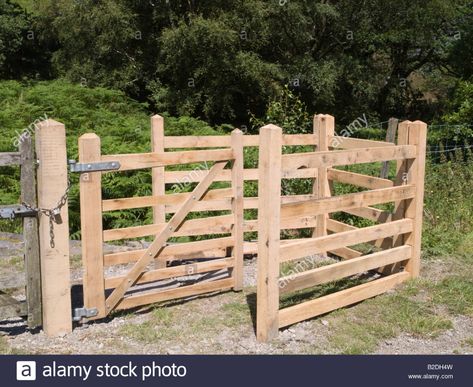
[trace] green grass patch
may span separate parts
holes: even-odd
[[[373,352],[382,340],[393,338],[402,333],[407,333],[418,337],[429,338],[435,337],[445,330],[452,328],[452,322],[446,317],[436,313],[433,303],[412,300],[410,296],[417,292],[415,284],[407,284],[407,287],[394,294],[385,294],[363,302],[352,308],[339,310],[331,314],[329,319],[331,327],[329,341],[335,352],[347,354],[360,354]]]
[[[450,313],[473,316],[473,280],[457,276],[452,276],[444,279],[433,286],[433,302],[437,304],[442,304],[446,306]]]

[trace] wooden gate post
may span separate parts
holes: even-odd
[[[42,325],[42,310],[41,287],[41,270],[38,229],[38,219],[35,217],[24,217],[23,222],[24,248],[25,254],[26,288],[26,298],[28,314],[28,325],[31,329]],[[31,136],[25,136],[20,143],[21,163],[21,201],[33,207],[37,207],[36,176],[35,153]]]
[[[234,224],[232,230],[232,237],[234,238],[233,257],[234,261],[233,276],[235,281],[234,290],[239,291],[243,289],[243,274],[244,254],[243,250],[244,236],[243,228],[244,212],[244,201],[243,197],[244,193],[244,183],[243,176],[244,170],[243,133],[240,129],[235,129],[231,135],[231,144],[235,158],[232,167],[232,211],[234,215]]]
[[[164,118],[159,115],[153,115],[151,118],[151,144],[152,152],[164,152]],[[165,195],[165,167],[156,167],[152,169],[152,192],[153,196],[160,196]],[[165,205],[161,204],[153,206],[153,224],[164,224],[166,221],[166,216]],[[166,260],[155,260],[154,264],[156,268],[161,268],[166,267],[167,263]]]
[[[43,306],[43,329],[48,336],[57,336],[72,332],[72,318],[70,284],[69,244],[69,230],[68,209],[67,204],[61,208],[60,216],[63,221],[59,224],[54,224],[54,247],[51,247],[49,218],[44,215],[40,215],[39,224],[40,249],[41,257],[41,275]],[[39,123],[36,132],[36,151],[39,162],[37,173],[38,185],[38,207],[50,209],[57,207],[59,201],[66,191],[68,184],[65,126],[61,123],[49,119]]]
[[[259,161],[258,170],[259,177],[258,198],[258,248],[257,271],[257,340],[263,342],[269,341],[277,336],[279,327],[279,289],[278,282],[280,271],[279,255],[280,251],[280,226],[281,192],[282,138],[282,129],[274,125],[268,125],[260,128],[259,141]]]
[[[319,114],[314,116],[314,132],[317,136],[318,140],[318,144],[317,151],[328,151],[329,149],[330,138],[334,136],[335,124],[334,116],[329,115]],[[318,167],[316,196],[318,199],[330,197],[331,195],[330,187],[328,179],[327,167]],[[322,214],[316,216],[316,228],[313,234],[314,237],[319,237],[327,235],[327,220],[329,216],[328,214]],[[321,255],[326,255],[326,252],[322,252]]]
[[[96,308],[98,313],[94,318],[104,318],[107,314],[105,307],[105,295],[103,249],[102,186],[101,182],[102,172],[95,172],[85,173],[80,175],[80,195],[82,250],[82,258],[84,269],[83,285],[84,303],[84,307],[88,309]],[[79,138],[79,163],[88,163],[99,162],[101,159],[101,142],[99,137],[94,133],[85,134]]]
[[[408,144],[416,146],[417,150],[416,158],[409,160],[409,169],[407,173],[407,184],[415,184],[415,198],[406,201],[405,212],[405,217],[413,220],[413,231],[407,235],[404,243],[408,245],[412,246],[412,258],[407,262],[406,269],[411,275],[414,278],[419,276],[420,270],[421,244],[423,209],[424,185],[426,146],[427,128],[427,124],[420,121],[415,121],[408,124]]]

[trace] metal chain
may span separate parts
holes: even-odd
[[[71,183],[68,179],[68,184],[65,192],[60,199],[55,207],[51,209],[39,208],[34,207],[22,201],[22,205],[26,207],[27,209],[46,216],[49,218],[50,247],[55,249],[55,244],[54,223],[58,224],[62,223],[60,216],[61,210],[66,204],[68,200],[69,194],[71,187]]]

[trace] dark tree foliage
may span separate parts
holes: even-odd
[[[31,68],[48,68],[56,76],[89,86],[102,86],[120,89],[137,99],[151,103],[152,110],[200,117],[214,123],[248,123],[250,113],[262,117],[268,103],[279,95],[286,85],[301,98],[311,112],[330,112],[346,124],[363,113],[383,120],[392,114],[401,117],[420,116],[427,120],[445,113],[442,98],[454,88],[457,79],[467,80],[473,74],[473,17],[472,2],[465,0],[361,0],[225,0],[56,0],[26,1],[34,17],[26,14],[17,6],[5,0],[0,0],[0,61],[4,77],[19,77],[24,74],[31,74]],[[33,42],[25,40],[25,31],[34,30],[37,37]],[[34,52],[41,44],[43,59],[41,67]],[[427,94],[435,94],[435,104],[427,102]]]

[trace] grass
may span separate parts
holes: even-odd
[[[338,310],[327,317],[331,327],[328,340],[332,351],[336,353],[353,354],[372,353],[381,342],[404,333],[423,338],[435,338],[442,332],[452,327],[452,323],[448,317],[437,313],[433,304],[429,302],[414,301],[408,294],[413,291],[408,287],[393,294],[387,294],[368,300],[352,308]]]

